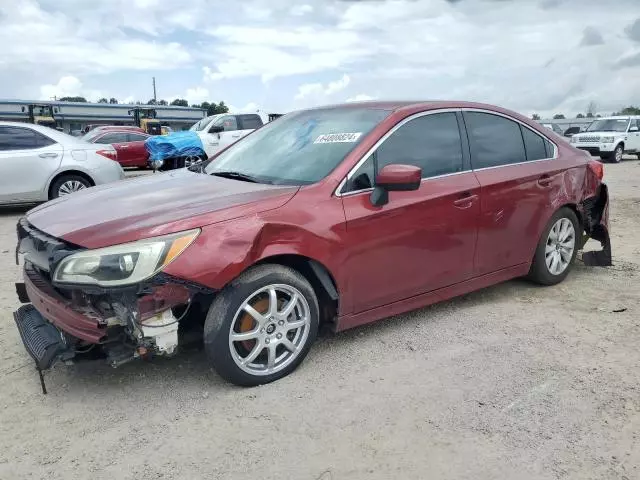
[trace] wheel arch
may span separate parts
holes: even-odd
[[[340,297],[336,280],[330,269],[317,260],[301,254],[277,254],[262,258],[248,268],[258,265],[269,264],[276,264],[285,266],[297,271],[308,280],[319,298],[320,312],[320,323],[333,326],[334,320],[338,312]]]
[[[51,199],[51,191],[52,187],[56,181],[62,177],[71,175],[75,175],[81,177],[85,179],[89,182],[91,186],[95,186],[95,182],[91,176],[85,172],[80,170],[71,169],[69,170],[65,170],[57,173],[49,180],[46,191],[47,195],[47,198]]]

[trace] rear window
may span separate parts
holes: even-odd
[[[262,119],[257,115],[237,115],[238,119],[240,122],[240,130],[255,129],[260,128],[263,124]]]
[[[479,112],[464,112],[464,118],[469,138],[473,169],[479,169],[519,163],[526,161],[526,156],[524,144],[519,124],[502,116]]]

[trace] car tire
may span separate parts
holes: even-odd
[[[623,160],[624,149],[622,144],[618,144],[612,153],[609,158],[613,163],[619,163]]]
[[[64,175],[56,179],[51,186],[49,198],[50,200],[81,190],[83,190],[92,186],[91,182],[87,178],[77,175],[69,174],[71,175]]]
[[[255,386],[272,382],[293,372],[305,358],[317,335],[319,320],[319,309],[317,297],[309,281],[297,271],[281,265],[266,264],[251,268],[237,278],[219,292],[209,308],[204,327],[204,344],[206,353],[219,375],[231,383],[241,386]]]
[[[581,231],[578,219],[574,211],[567,207],[563,207],[554,214],[548,222],[538,242],[529,273],[528,278],[534,282],[543,285],[554,285],[563,281],[571,269],[577,253]]]

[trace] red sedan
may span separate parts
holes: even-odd
[[[304,359],[322,323],[340,331],[522,276],[542,285],[556,285],[570,273],[576,254],[589,236],[601,243],[603,250],[582,255],[586,264],[610,265],[611,257],[608,229],[608,193],[601,164],[535,122],[513,112],[489,105],[458,102],[378,102],[332,106],[291,113],[249,134],[201,166],[83,191],[33,209],[18,223],[19,249],[24,255],[24,282],[16,286],[21,300],[26,303],[15,315],[24,343],[41,369],[48,368],[58,359],[79,360],[83,350],[101,351],[113,366],[136,358],[174,354],[189,331],[202,333],[207,354],[216,370],[227,380],[244,386],[270,382],[291,373]]]
[[[121,129],[119,130],[111,128],[107,129],[94,129],[80,139],[90,143],[109,144],[113,146],[117,152],[117,161],[124,167],[128,167],[147,168],[149,156],[144,144],[149,135],[132,129]]]

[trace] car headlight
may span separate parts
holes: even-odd
[[[603,136],[605,137],[601,137],[601,142],[604,143],[611,143],[614,141],[614,137],[612,136]]]
[[[87,284],[105,287],[123,286],[137,283],[149,278],[165,267],[181,254],[195,239],[201,231],[197,229],[165,236],[146,239],[130,243],[97,249],[78,252],[63,259],[57,267],[53,277],[55,283]]]
[[[579,139],[578,139],[575,135],[570,138],[570,143],[577,143]]]

